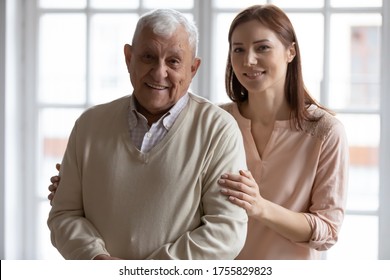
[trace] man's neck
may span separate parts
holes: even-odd
[[[151,127],[153,123],[157,122],[162,116],[168,112],[171,108],[169,108],[156,114],[151,113],[147,110],[141,105],[139,103],[136,98],[134,98],[137,111],[141,114],[147,119],[148,125],[150,127]]]

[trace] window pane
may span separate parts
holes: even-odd
[[[81,103],[85,101],[85,70],[86,22],[85,15],[77,14],[49,14],[41,17],[40,23],[39,54],[38,65],[39,69],[38,86],[38,101],[46,103]]]
[[[94,104],[110,101],[125,95],[131,94],[132,89],[125,61],[123,50],[125,44],[131,44],[132,38],[138,18],[138,14],[97,14],[92,17],[91,22],[91,36],[90,63],[90,101]]]
[[[347,210],[356,210],[361,211],[368,210],[375,211],[378,209],[379,179],[379,172],[378,167],[379,161],[378,156],[378,152],[380,133],[380,119],[378,115],[351,115],[344,114],[338,116],[344,125],[346,129],[349,144],[350,158],[349,183],[347,205]]]
[[[50,178],[57,173],[55,166],[56,163],[61,163],[66,147],[70,133],[76,120],[84,109],[63,109],[49,108],[40,110],[39,119],[39,145],[37,162],[36,167],[36,187],[37,202],[36,229],[36,255],[36,259],[64,259],[53,246],[50,240],[50,233],[47,224],[47,219],[50,208],[50,204],[46,197],[49,193],[47,188],[50,184]]]
[[[130,1],[128,0],[117,0],[113,1],[101,0],[90,0],[90,3],[93,8],[105,8],[109,9],[130,8],[138,8],[139,6],[139,1],[135,0]]]
[[[371,260],[376,260],[378,257],[378,216],[358,216],[346,215],[340,234],[338,242],[327,252],[327,259],[334,260],[338,259],[341,260],[360,260],[364,259]]]
[[[249,6],[254,5],[264,4],[268,1],[264,0],[239,0],[241,1],[233,0],[214,0],[214,6],[217,8],[232,8],[243,9]]]
[[[381,7],[382,5],[382,0],[331,0],[331,6],[336,7]]]
[[[342,109],[346,108],[353,109],[379,109],[380,87],[380,34],[381,18],[379,14],[340,14],[331,16],[330,66],[330,90],[329,94],[330,106],[333,108]]]
[[[323,51],[324,41],[324,19],[322,14],[303,14],[289,13],[288,15],[294,27],[299,44],[302,63],[302,68],[304,80],[306,86],[313,97],[320,101],[320,94],[321,82],[323,78],[323,57],[324,49]],[[311,29],[307,29],[307,23],[310,22]],[[311,31],[316,29],[316,32]]]
[[[272,3],[280,7],[281,8],[314,8],[323,7],[324,5],[324,0],[293,0],[295,1],[287,0],[273,0]],[[318,29],[314,29],[312,30],[316,30]]]
[[[188,9],[193,8],[194,4],[194,0],[179,0],[181,1],[175,0],[145,0],[143,1],[144,7],[153,9],[158,8],[164,8],[183,9]]]
[[[43,8],[85,8],[87,0],[40,0],[39,2],[39,6]]]
[[[51,176],[57,173],[55,166],[56,163],[61,163],[65,151],[69,136],[76,120],[84,110],[80,109],[61,109],[49,108],[47,109],[42,109],[39,116],[39,155],[37,165],[37,183],[38,189],[36,193],[41,198],[46,198],[48,194],[47,186],[50,184],[49,180]]]
[[[237,13],[218,13],[216,17],[216,23],[213,36],[212,35],[213,40],[212,45],[213,46],[211,58],[212,58],[211,83],[211,93],[212,91],[211,101],[218,103],[225,102],[230,100],[227,96],[225,88],[225,75],[226,63],[228,52],[229,46],[227,37],[230,24]],[[206,65],[201,66],[205,67]]]

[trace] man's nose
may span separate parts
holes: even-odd
[[[151,73],[153,77],[156,81],[160,80],[162,78],[166,78],[168,75],[168,69],[167,65],[163,62],[157,62],[153,67]]]

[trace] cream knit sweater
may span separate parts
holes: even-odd
[[[77,121],[71,133],[61,168],[61,182],[55,197],[48,221],[53,244],[66,259],[91,259],[100,253],[127,259],[234,259],[240,251],[245,241],[247,228],[247,216],[244,210],[232,204],[220,193],[217,181],[223,172],[236,172],[240,169],[246,169],[245,153],[241,134],[236,122],[230,114],[198,96],[190,94],[189,102],[163,140],[147,153],[140,153],[131,142],[127,120],[129,96],[87,110]]]

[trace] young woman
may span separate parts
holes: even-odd
[[[221,192],[227,196],[231,202],[245,208],[249,217],[248,233],[245,245],[238,258],[242,259],[321,259],[320,251],[328,250],[336,242],[343,219],[347,192],[348,147],[343,126],[328,110],[318,104],[309,94],[304,85],[301,68],[301,58],[298,43],[293,26],[285,13],[274,5],[260,5],[250,7],[239,13],[233,21],[228,34],[229,44],[229,51],[226,72],[226,87],[228,95],[233,102],[222,106],[237,120],[243,136],[249,171],[242,171],[238,174],[223,174],[220,180]]]

